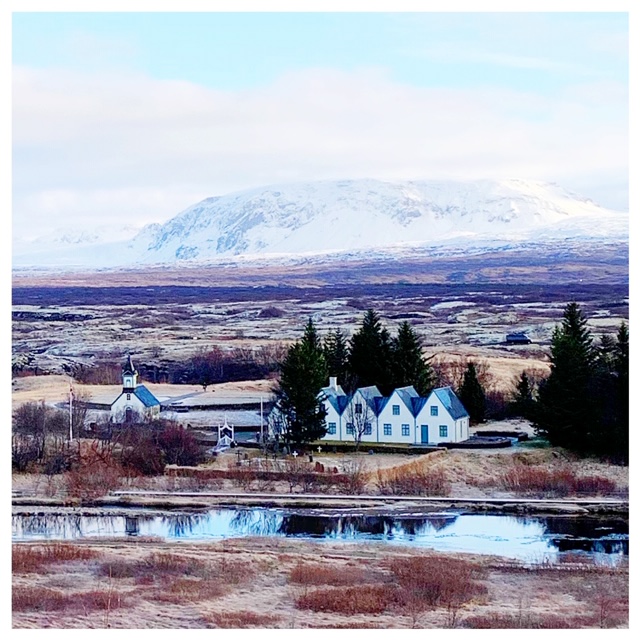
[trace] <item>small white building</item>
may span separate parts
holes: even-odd
[[[133,364],[129,354],[122,374],[123,382],[123,388],[121,393],[111,405],[110,410],[111,421],[118,423],[124,423],[133,422],[140,418],[145,419],[152,419],[160,416],[160,402],[143,384],[137,384],[138,373]]]

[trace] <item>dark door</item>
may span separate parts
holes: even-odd
[[[425,444],[429,442],[428,433],[428,425],[421,425],[421,443]]]

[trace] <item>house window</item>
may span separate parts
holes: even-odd
[[[430,409],[430,415],[433,416],[438,416],[438,407],[436,406],[431,406]]]
[[[402,436],[409,436],[410,434],[410,425],[408,424],[402,424]]]
[[[391,436],[392,434],[392,425],[390,424],[384,424],[383,428],[383,432],[385,436]]]
[[[364,435],[371,435],[372,433],[372,427],[371,423],[367,422],[364,427]]]
[[[328,424],[328,434],[332,435],[336,434],[336,424],[335,422],[331,422],[329,423]]]
[[[445,425],[440,425],[439,428],[439,433],[440,437],[447,437],[448,435],[448,427]]]
[[[126,394],[127,398],[126,398],[128,401],[131,400],[131,395],[132,394],[128,393]]]
[[[400,406],[398,405],[392,405],[392,413],[395,417],[396,416],[400,415]]]
[[[362,404],[360,403],[356,403],[355,406],[355,413],[357,414],[361,414],[362,412]]]
[[[354,431],[354,427],[353,423],[347,423],[346,428],[346,433],[349,435],[353,435]]]

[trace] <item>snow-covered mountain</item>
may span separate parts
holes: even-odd
[[[166,223],[147,225],[131,241],[67,252],[64,260],[59,253],[58,264],[84,263],[88,266],[106,266],[275,257],[306,255],[356,254],[361,257],[368,252],[414,250],[418,246],[473,246],[563,240],[628,240],[628,213],[610,211],[555,185],[523,180],[458,182],[434,181],[386,182],[374,180],[348,180],[315,182],[265,187],[205,199],[180,213]],[[25,260],[16,252],[13,265],[35,264],[33,255]]]

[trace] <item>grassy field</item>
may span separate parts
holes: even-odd
[[[150,539],[54,544],[17,544],[13,550],[13,628],[500,628],[623,628],[628,626],[628,567],[623,564],[614,569],[583,563],[569,557],[559,567],[542,564],[530,567],[485,556],[449,555],[374,544],[343,544],[248,538],[199,544],[167,544]]]

